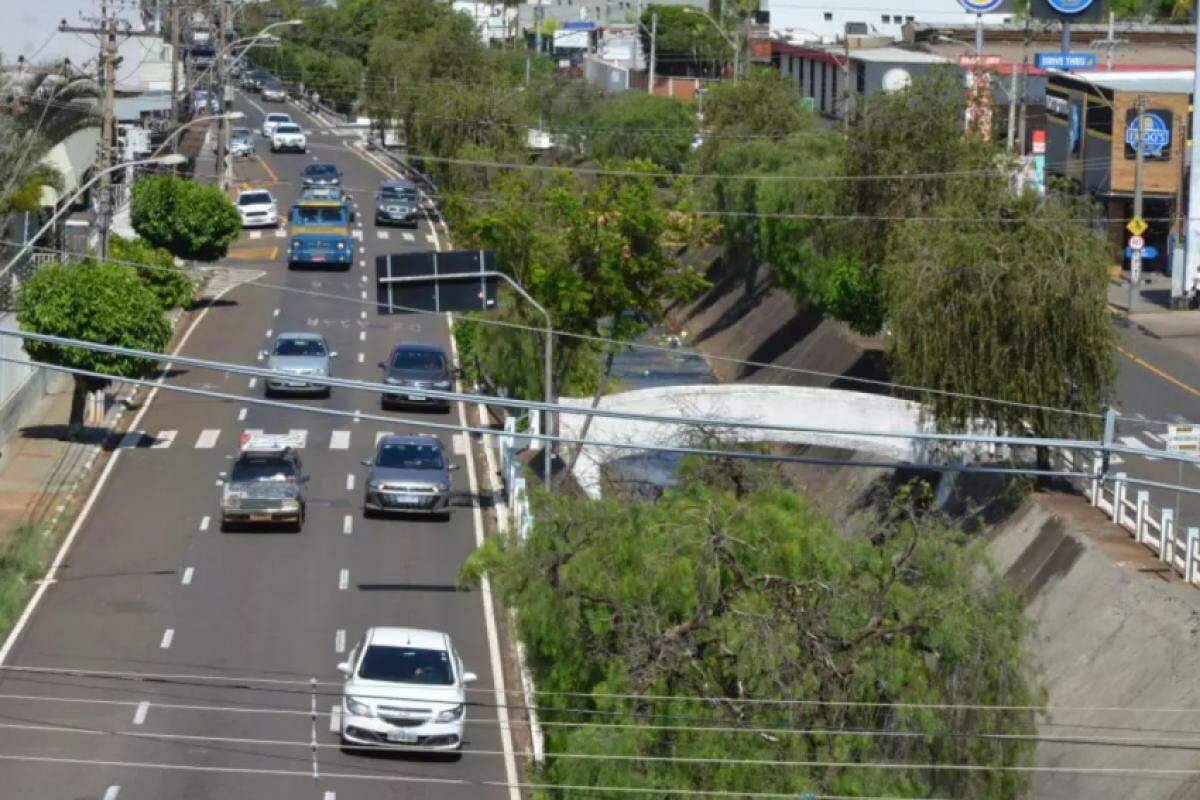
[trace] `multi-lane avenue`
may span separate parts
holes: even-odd
[[[75,527],[60,566],[3,656],[5,667],[50,669],[0,673],[0,797],[15,798],[191,799],[264,798],[355,800],[362,798],[509,798],[513,756],[494,691],[503,685],[495,624],[483,591],[458,588],[458,569],[482,536],[478,480],[466,435],[438,432],[447,451],[462,468],[453,473],[457,505],[450,520],[365,519],[361,509],[365,459],[382,431],[416,432],[415,428],[159,391],[135,418],[136,431],[108,462]],[[437,315],[378,316],[372,304],[375,255],[444,247],[444,235],[423,221],[418,231],[375,230],[372,193],[386,173],[320,122],[291,106],[276,105],[311,130],[309,155],[272,155],[260,141],[266,184],[284,212],[299,195],[298,174],[314,158],[336,162],[357,209],[355,239],[360,249],[349,272],[287,271],[285,238],[244,233],[230,265],[263,272],[261,279],[236,284],[208,307],[179,349],[186,356],[255,365],[275,334],[287,331],[319,331],[338,354],[332,372],[337,377],[378,381],[378,366],[398,340],[417,340],[451,348],[447,320]],[[419,626],[449,633],[477,683],[471,688],[464,756],[457,760],[344,752],[337,746],[338,670],[364,628],[377,625]],[[303,431],[308,504],[303,532],[222,532],[217,521],[219,484],[244,430]],[[261,379],[180,366],[166,382],[262,397]],[[378,395],[335,388],[330,398],[288,400],[310,407],[381,414]],[[236,101],[248,128],[260,127],[263,107],[248,98]],[[450,415],[428,414],[437,422],[460,422],[466,409],[456,406]],[[149,680],[134,675],[195,676]],[[396,417],[422,417],[421,412],[395,412]]]

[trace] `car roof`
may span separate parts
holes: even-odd
[[[284,119],[291,120],[290,114],[285,113],[281,112],[271,112],[267,114],[267,120],[274,119]]]
[[[277,340],[282,340],[286,339],[293,340],[305,340],[316,339],[324,341],[324,335],[312,332],[283,332],[277,335]]]
[[[237,196],[239,199],[247,195],[265,194],[269,197],[272,197],[268,189],[248,189],[240,191]]]
[[[427,629],[396,627],[376,627],[368,630],[364,640],[370,645],[395,646],[400,647],[409,646],[425,649],[449,651],[450,647],[450,640],[448,635],[444,633]]]
[[[445,355],[444,348],[434,344],[423,342],[417,342],[400,342],[395,345],[392,350],[393,355],[396,351],[404,350],[430,352],[436,352]]]
[[[440,440],[435,436],[427,434],[387,434],[379,438],[379,447],[386,444],[397,445],[435,445],[442,448]]]
[[[389,180],[381,181],[380,188],[416,188],[416,184],[410,181],[402,179],[393,179]]]
[[[341,201],[326,199],[306,198],[302,197],[300,201],[296,203],[296,207],[305,207],[332,208],[343,209],[345,204]]]
[[[319,170],[321,171],[336,170],[337,166],[330,162],[313,162],[305,166],[305,171],[315,171]]]

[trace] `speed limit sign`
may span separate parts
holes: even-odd
[[[1133,250],[1141,250],[1145,247],[1145,242],[1142,236],[1135,236],[1137,235],[1129,237],[1128,244],[1129,248]]]

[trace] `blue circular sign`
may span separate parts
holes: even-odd
[[[1170,144],[1171,131],[1160,115],[1146,111],[1141,117],[1141,137],[1144,155],[1155,157],[1161,157],[1164,151]],[[1134,119],[1128,126],[1125,135],[1125,142],[1136,152],[1138,148],[1139,132],[1138,120]]]
[[[1094,0],[1046,0],[1047,4],[1054,10],[1062,14],[1077,14],[1083,12],[1093,4]]]
[[[973,13],[986,13],[996,10],[1003,2],[1003,0],[958,0],[966,11]]]

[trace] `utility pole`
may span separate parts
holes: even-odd
[[[535,52],[539,54],[542,52],[542,32],[543,8],[540,2],[534,8],[535,44]]]
[[[650,50],[648,68],[648,84],[647,88],[648,94],[654,94],[656,77],[656,42],[658,18],[658,14],[654,11],[651,16],[651,25]]]
[[[1015,62],[1011,67],[1010,84],[1008,94],[1007,149],[1011,154],[1015,148],[1017,105],[1018,79],[1019,70]]]
[[[218,107],[217,114],[221,115],[218,119],[217,144],[217,161],[218,185],[223,189],[228,187],[227,160],[228,134],[229,128],[228,119],[224,116],[227,102],[226,94],[227,72],[226,32],[228,4],[227,0],[217,0],[217,43],[214,67],[216,72]]]
[[[180,0],[170,0],[171,57],[171,105],[169,122],[171,127],[178,125],[179,115],[179,86],[178,76],[180,59],[179,58],[179,51],[181,39],[180,32]]]
[[[1143,212],[1143,176],[1144,154],[1144,116],[1147,99],[1145,95],[1139,94],[1136,101],[1136,154],[1134,180],[1134,204],[1133,215],[1134,219],[1141,219]],[[1141,263],[1141,249],[1131,249],[1128,303],[1128,313],[1132,314],[1134,310],[1134,305],[1136,286],[1140,281]]]
[[[847,99],[849,99],[850,73],[850,54],[849,23],[846,23],[843,32],[843,68],[845,72],[845,78],[847,94]],[[842,120],[843,134],[848,136],[850,127],[849,102],[843,111]]]
[[[1188,204],[1186,234],[1186,254],[1183,291],[1185,297],[1192,288],[1200,261],[1200,114],[1192,114],[1191,135],[1190,169],[1188,185]],[[1193,23],[1196,27],[1196,36],[1194,72],[1194,82],[1192,90],[1192,103],[1196,102],[1195,98],[1200,98],[1200,23],[1197,15],[1198,5],[1193,3]]]
[[[1107,37],[1103,39],[1095,39],[1090,42],[1091,46],[1096,47],[1104,47],[1106,50],[1106,67],[1107,71],[1112,71],[1114,63],[1114,52],[1117,47],[1128,44],[1128,40],[1115,38],[1115,12],[1109,12]]]

